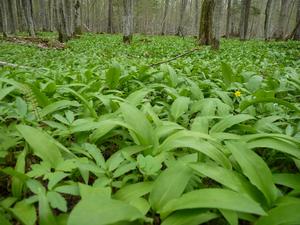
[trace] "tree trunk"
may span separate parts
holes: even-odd
[[[64,0],[55,0],[54,2],[55,12],[56,28],[58,32],[59,36],[58,39],[60,42],[66,42],[71,38],[71,34],[67,32],[70,30],[68,29],[67,28],[67,18],[65,10]]]
[[[220,45],[221,29],[221,19],[219,18],[222,18],[223,2],[223,0],[215,0],[215,6],[213,14],[213,35],[212,44],[211,44],[213,49],[218,50]]]
[[[232,4],[231,0],[228,0],[227,5],[227,11],[226,26],[226,37],[229,38],[230,36],[230,31],[231,19],[232,11],[231,4]]]
[[[204,0],[203,5],[202,3],[201,17],[200,21],[199,40],[199,44],[204,45],[211,45],[213,42],[213,14],[215,5],[215,1],[213,0]]]
[[[64,12],[66,20],[66,25],[67,33],[71,36],[72,36],[73,30],[72,28],[73,26],[72,20],[73,16],[72,17],[73,11],[73,0],[64,0]]]
[[[8,2],[8,6],[9,12],[8,10],[9,16],[9,25],[8,25],[10,29],[11,34],[15,34],[17,32],[18,28],[17,10],[16,0],[11,0],[9,1]]]
[[[166,21],[168,13],[170,2],[170,0],[165,0],[164,14],[163,17],[162,24],[162,28],[161,35],[165,35],[166,31]]]
[[[184,19],[184,15],[188,1],[189,0],[181,0],[180,11],[179,23],[176,34],[178,36],[184,36],[184,30],[183,25]]]
[[[40,0],[39,3],[40,8],[39,15],[41,22],[41,27],[42,31],[47,31],[47,19],[45,3],[46,3],[45,0]]]
[[[199,25],[199,17],[200,19],[199,10],[200,12],[199,8],[200,10],[199,5],[199,0],[195,0],[195,17],[194,30],[197,32]]]
[[[288,12],[289,1],[287,0],[281,0],[281,4],[279,20],[277,29],[275,33],[275,39],[278,40],[282,40],[284,37],[284,32],[286,24],[287,24]]]
[[[297,10],[296,21],[296,25],[297,23],[295,30],[295,34],[293,35],[293,39],[296,40],[300,40],[300,0],[297,0]]]
[[[251,4],[251,0],[242,0],[241,11],[240,31],[240,40],[245,41],[243,40],[247,40],[248,26],[249,22],[250,10]]]
[[[81,16],[81,5],[80,0],[75,0],[74,9],[75,9],[74,14],[74,35],[81,35],[82,33]]]
[[[23,7],[26,20],[28,32],[31,37],[35,37],[35,30],[33,18],[33,17],[32,0],[22,0],[22,5]]]
[[[123,18],[123,42],[127,44],[129,44],[132,42],[133,36],[133,0],[123,0],[124,13]]]
[[[113,2],[112,0],[108,0],[108,22],[107,29],[107,33],[111,33],[109,34],[113,33]]]
[[[5,38],[8,37],[8,14],[7,16],[8,8],[7,0],[2,0],[1,2],[0,0],[1,7],[0,7],[2,18],[2,29],[3,35]]]
[[[272,0],[268,0],[267,3],[265,11],[265,15],[264,30],[264,37],[266,41],[269,40],[269,27],[270,23],[271,13]]]

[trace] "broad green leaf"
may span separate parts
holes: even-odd
[[[113,197],[116,199],[129,203],[131,201],[135,199],[143,196],[147,194],[151,191],[153,186],[153,182],[141,182],[139,183],[131,184],[124,187],[123,187],[115,193]]]
[[[0,217],[1,225],[12,225],[2,212],[0,212]]]
[[[222,209],[220,209],[220,211],[224,217],[230,225],[238,225],[238,214],[234,211]]]
[[[231,127],[234,125],[238,124],[251,119],[254,119],[253,116],[245,114],[240,114],[238,115],[231,115],[226,117],[222,119],[210,129],[210,133],[215,133],[222,132]]]
[[[143,113],[133,106],[130,105],[125,103],[120,104],[120,106],[122,113],[122,114],[126,123],[133,127],[135,135],[136,135],[141,145],[143,145],[147,146],[151,145],[155,146],[157,144],[157,140],[155,136],[154,131],[152,126]]]
[[[22,222],[22,224],[27,225],[33,225],[35,224],[37,219],[36,212],[34,205],[28,204],[25,200],[19,202],[10,210],[18,220]]]
[[[189,103],[190,103],[190,99],[186,97],[180,97],[176,99],[171,106],[171,109],[170,109],[172,117],[173,117],[175,121],[185,113],[188,111]]]
[[[227,142],[226,145],[233,155],[242,169],[243,173],[249,178],[250,182],[258,188],[264,195],[270,206],[275,201],[278,196],[278,192],[274,184],[272,174],[268,166],[264,160],[253,151],[248,149],[246,144],[241,142]]]
[[[9,86],[11,87],[2,88],[0,91],[0,101],[5,98],[8,94],[14,90],[15,90],[15,87],[13,86]]]
[[[17,129],[32,148],[35,154],[43,160],[50,163],[50,164],[54,169],[60,162],[64,161],[63,160],[62,156],[58,148],[51,137],[47,134],[44,132],[32,127],[24,125],[19,125],[18,124]]]
[[[180,210],[182,211],[175,212],[173,213],[164,220],[163,219],[162,225],[197,225],[208,222],[209,221],[218,217],[218,215],[214,213],[208,212],[203,212],[203,210]]]
[[[300,174],[295,174],[282,173],[278,174],[273,174],[273,178],[275,183],[281,185],[294,189],[296,189],[300,190]]]
[[[119,81],[121,76],[121,68],[119,64],[115,63],[113,63],[111,67],[110,67],[106,73],[106,80],[105,80],[107,85],[110,89],[114,89],[119,85]]]
[[[261,207],[258,203],[242,194],[232,191],[224,189],[209,188],[207,189],[201,189],[193,191],[187,193],[182,195],[182,196],[167,203],[161,212],[162,216],[164,217],[168,215],[172,212],[179,210],[187,209],[208,208],[213,208],[230,210],[260,215],[266,215],[265,211]]]
[[[223,77],[223,79],[226,85],[229,86],[233,81],[234,83],[234,74],[232,69],[230,65],[226,63],[222,62],[221,66]]]
[[[79,107],[80,105],[77,101],[61,100],[56,102],[55,102],[48,105],[40,111],[41,118],[42,117],[48,116],[47,115],[60,110],[63,109],[73,106],[74,107]]]
[[[60,196],[62,195],[58,193],[53,191],[51,191],[47,193],[47,198],[52,208],[56,208],[63,212],[66,212],[67,210],[67,202],[64,198],[64,197]]]
[[[77,204],[70,214],[68,221],[68,225],[81,225],[85,224],[94,225],[106,225],[124,221],[124,223],[134,221],[143,218],[142,214],[139,210],[128,204],[121,201],[104,198],[98,198],[97,200],[89,198],[91,199],[82,200]]]
[[[40,192],[38,194],[39,204],[38,208],[39,218],[39,225],[57,225],[57,222],[53,214],[49,205],[48,199],[47,198],[46,193]]]
[[[266,216],[260,217],[256,223],[254,224],[257,225],[295,225],[299,224],[300,218],[300,213],[299,215],[300,209],[300,201],[299,201],[297,202],[296,202],[285,204],[280,205],[274,208],[267,212],[269,214]]]
[[[162,172],[155,181],[153,185],[153,188],[150,193],[149,200],[152,207],[155,211],[160,212],[167,203],[172,199],[180,197],[189,181],[192,175],[192,171],[186,166],[180,163],[176,163]]]

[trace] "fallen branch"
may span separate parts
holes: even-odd
[[[160,65],[166,63],[170,62],[182,57],[192,54],[192,53],[201,49],[202,48],[199,47],[195,48],[191,50],[181,54],[169,59],[155,63],[148,65],[151,67]]]

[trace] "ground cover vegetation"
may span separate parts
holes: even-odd
[[[118,35],[101,35],[85,34],[79,39],[72,39],[61,49],[50,49],[4,41],[0,41],[0,60],[14,64],[0,67],[0,224],[47,225],[105,225],[148,224],[181,225],[216,224],[295,225],[300,223],[300,62],[300,45],[297,41],[277,42],[222,40],[219,51],[213,51],[208,47],[198,47],[194,38],[136,36],[130,46],[121,44],[122,37]],[[171,61],[163,63],[191,49],[190,53]],[[42,37],[53,39],[53,34],[42,33]]]

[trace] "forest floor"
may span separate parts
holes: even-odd
[[[132,45],[123,45],[121,35],[100,35],[86,34],[78,39],[71,40],[60,49],[49,47],[41,48],[37,46],[40,42],[55,43],[53,34],[42,33],[40,39],[32,40],[21,38],[13,40],[0,40],[0,224],[51,225],[100,225],[118,225],[156,224],[168,225],[231,224],[278,225],[274,221],[280,220],[280,224],[297,224],[300,220],[299,176],[300,162],[300,42],[277,42],[222,40],[220,51],[213,51],[208,47],[198,47],[194,38],[163,37],[135,35]]]

